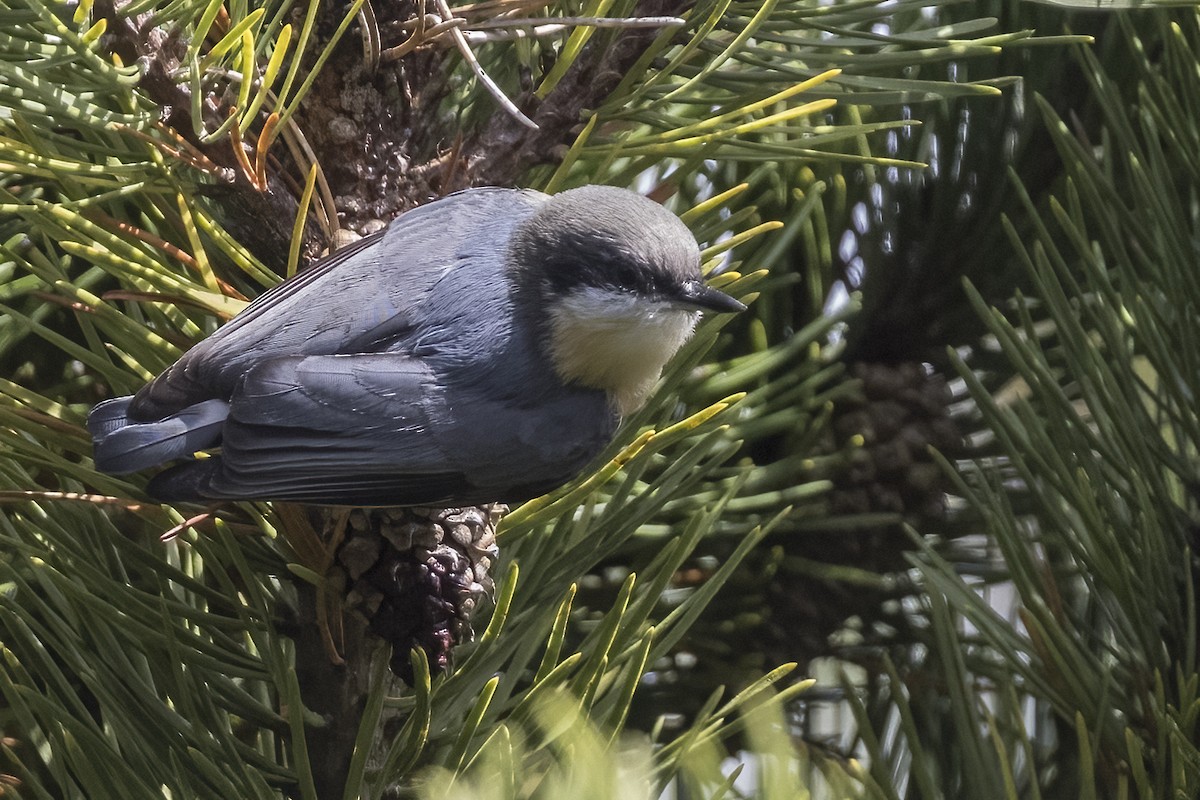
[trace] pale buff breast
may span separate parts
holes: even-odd
[[[572,293],[554,304],[550,311],[551,354],[556,371],[564,381],[606,391],[619,414],[626,416],[642,406],[659,378],[664,366],[692,334],[698,317],[696,312],[674,307],[664,302],[654,302],[630,293],[589,287]]]

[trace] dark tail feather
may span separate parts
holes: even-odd
[[[134,396],[123,396],[104,401],[96,405],[89,414],[87,420],[87,427],[92,437],[94,445],[108,434],[127,425],[127,409]]]
[[[214,446],[220,441],[222,428],[230,406],[223,400],[214,399],[195,404],[159,421],[141,423],[128,421],[125,411],[131,398],[118,398],[98,405],[89,416],[88,427],[93,437],[94,462],[98,470],[112,474],[130,473],[171,460],[190,456],[199,450]]]
[[[158,501],[166,503],[191,502],[202,502],[209,499],[205,494],[211,479],[221,467],[221,459],[219,455],[178,464],[155,475],[147,485],[147,493]]]

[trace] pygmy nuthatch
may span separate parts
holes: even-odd
[[[569,482],[609,442],[622,416],[642,406],[665,364],[693,332],[698,311],[743,311],[742,303],[702,282],[697,242],[678,218],[652,201],[618,188],[588,186],[549,196],[534,191],[485,188],[463,191],[404,213],[379,233],[366,237],[271,289],[134,395],[97,404],[88,418],[97,469],[120,475],[186,457],[150,480],[149,494],[166,501],[273,499],[322,504],[448,506],[529,499]],[[208,458],[190,459],[197,451],[221,448]]]

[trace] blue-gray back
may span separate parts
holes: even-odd
[[[158,419],[207,398],[227,398],[242,375],[256,363],[280,356],[392,351],[414,328],[433,289],[460,264],[472,267],[483,256],[491,259],[498,277],[503,270],[503,252],[514,227],[535,211],[547,197],[537,192],[496,188],[455,194],[404,213],[383,232],[362,240],[266,292],[239,315],[183,355],[179,361],[138,392],[129,410],[132,419]],[[461,285],[456,293],[439,292],[439,314],[457,302],[468,313],[472,294],[463,294]],[[468,281],[482,276],[455,276]]]

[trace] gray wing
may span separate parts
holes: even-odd
[[[398,353],[277,358],[257,365],[248,371],[230,402],[219,455],[174,466],[152,479],[147,491],[164,501],[267,499],[326,504],[447,506],[528,499],[558,486],[574,477],[611,437],[616,422],[602,393],[568,391],[541,400],[535,412],[490,398],[489,393],[449,388],[420,360]]]
[[[443,413],[435,380],[421,362],[396,353],[278,358],[258,364],[249,370],[232,398],[224,428],[220,455],[182,464],[156,476],[148,488],[153,495],[170,500],[236,499],[272,499],[337,503],[431,504],[453,500],[470,485],[464,473],[438,443],[435,430]]]
[[[422,303],[436,283],[462,259],[463,250],[476,249],[481,238],[504,243],[513,228],[546,198],[537,192],[491,188],[458,193],[401,214],[385,231],[359,241],[268,291],[227,324],[188,351],[175,364],[138,392],[128,411],[132,420],[157,420],[193,404],[212,398],[227,399],[243,375],[258,362],[290,355],[378,352],[402,337],[415,324]]]

